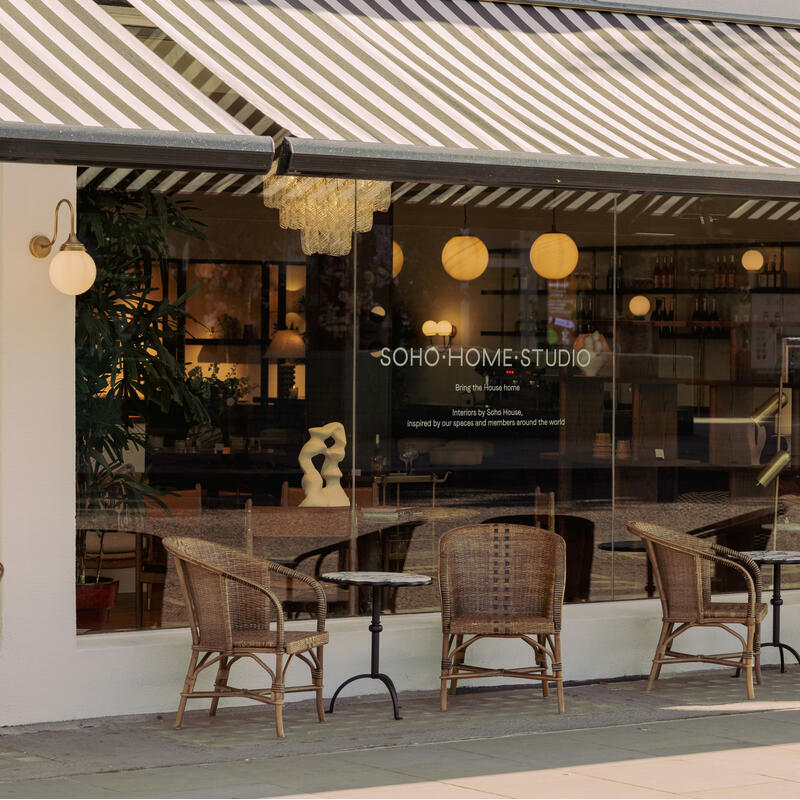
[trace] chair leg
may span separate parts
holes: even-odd
[[[214,690],[218,691],[227,685],[227,681],[230,669],[230,659],[223,657],[219,663],[215,683]],[[213,697],[211,703],[209,716],[215,716],[217,711],[219,701],[220,697]]]
[[[755,628],[753,623],[747,624],[747,644],[745,652],[743,654],[743,664],[745,671],[746,685],[747,695],[748,699],[754,699],[754,684],[753,680],[754,664],[754,650]]]
[[[276,732],[279,738],[285,738],[283,721],[284,679],[283,654],[277,652],[275,675],[272,686],[272,699],[274,703],[275,713]]]
[[[559,713],[563,713],[565,709],[564,705],[563,688],[563,672],[561,660],[561,652],[560,633],[555,632],[553,642],[553,651],[555,659],[553,666],[553,670],[556,683],[557,700]]]
[[[757,623],[755,627],[754,644],[754,661],[756,684],[761,685],[762,683],[761,666],[761,662],[760,658],[761,654],[760,645],[760,623]]]
[[[325,722],[323,699],[323,647],[321,646],[316,649],[316,669],[312,674],[312,682],[316,689],[316,708],[319,722]]]
[[[447,705],[447,680],[451,670],[449,655],[449,634],[443,633],[442,660],[441,676],[440,699],[440,711],[446,711]]]
[[[545,674],[547,670],[547,658],[544,652],[537,648],[535,651],[535,662],[537,666],[541,667]],[[541,684],[543,697],[549,697],[549,684],[547,680],[542,680]],[[543,647],[547,645],[547,636],[542,634],[537,635],[537,640]]]
[[[176,729],[181,727],[187,700],[189,695],[193,691],[196,680],[196,676],[195,671],[199,656],[198,652],[193,649],[191,654],[188,668],[174,725]]]
[[[667,640],[673,628],[673,623],[665,622],[662,623],[662,627],[653,661],[647,685],[645,691],[650,691],[655,681],[659,677],[662,665],[660,661],[664,656],[667,648],[666,645]]]
[[[458,673],[458,665],[463,663],[465,658],[465,651],[462,650],[455,655],[453,659],[452,670],[453,674]],[[455,695],[457,691],[457,680],[450,680],[450,689],[449,691],[450,695]],[[455,641],[456,647],[460,647],[463,643],[463,635],[458,635]]]

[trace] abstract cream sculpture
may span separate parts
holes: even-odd
[[[306,496],[299,506],[306,507],[320,507],[349,506],[350,502],[340,483],[342,475],[339,465],[345,454],[346,438],[344,426],[336,421],[323,426],[309,429],[310,439],[303,445],[298,458],[299,464],[303,471],[302,487]],[[315,466],[312,460],[316,455],[324,455],[321,473]],[[333,438],[333,444],[329,447],[326,441]]]

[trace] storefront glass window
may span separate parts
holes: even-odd
[[[344,567],[436,573],[438,539],[452,527],[495,521],[552,527],[568,541],[567,603],[643,597],[654,592],[644,553],[625,526],[634,519],[671,525],[743,550],[771,544],[776,488],[781,498],[777,545],[791,535],[794,469],[756,484],[765,466],[784,450],[792,454],[792,386],[797,365],[789,337],[800,335],[791,293],[800,291],[800,246],[792,238],[794,204],[760,200],[409,183],[324,181],[286,190],[285,200],[304,198],[304,213],[254,192],[162,195],[86,187],[78,194],[82,232],[101,270],[98,284],[77,303],[79,542],[87,542],[79,573],[119,579],[119,594],[109,610],[79,615],[79,631],[184,624],[181,593],[157,540],[164,534],[209,537],[315,574]],[[386,610],[394,613],[438,609],[434,588],[386,592]],[[328,586],[329,616],[364,613],[368,597]],[[291,616],[305,616],[311,597],[289,584],[276,586]],[[781,360],[785,360],[783,410],[756,414],[778,391]],[[716,576],[719,590],[736,589],[725,576]]]

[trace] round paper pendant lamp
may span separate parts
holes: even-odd
[[[751,249],[743,253],[741,260],[742,265],[746,271],[758,271],[763,267],[764,261],[764,256],[759,250]]]
[[[547,280],[558,280],[566,277],[573,272],[578,262],[578,248],[574,241],[567,235],[562,233],[553,232],[540,235],[531,246],[529,255],[531,265],[535,272]]]
[[[396,241],[392,241],[392,277],[396,278],[402,269],[404,262],[404,255],[401,247]]]
[[[644,316],[650,311],[651,305],[649,300],[646,296],[638,295],[631,298],[629,305],[629,311],[635,316]]]
[[[456,280],[469,281],[478,277],[488,268],[489,254],[485,245],[478,237],[470,235],[460,235],[451,238],[445,245],[442,251],[442,264],[446,272]]]

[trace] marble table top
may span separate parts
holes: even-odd
[[[341,585],[392,586],[403,586],[430,585],[434,579],[430,576],[410,573],[392,572],[346,571],[323,573],[320,580]]]
[[[743,553],[757,563],[766,564],[800,564],[800,551],[780,550],[769,550],[765,551],[748,551]]]

